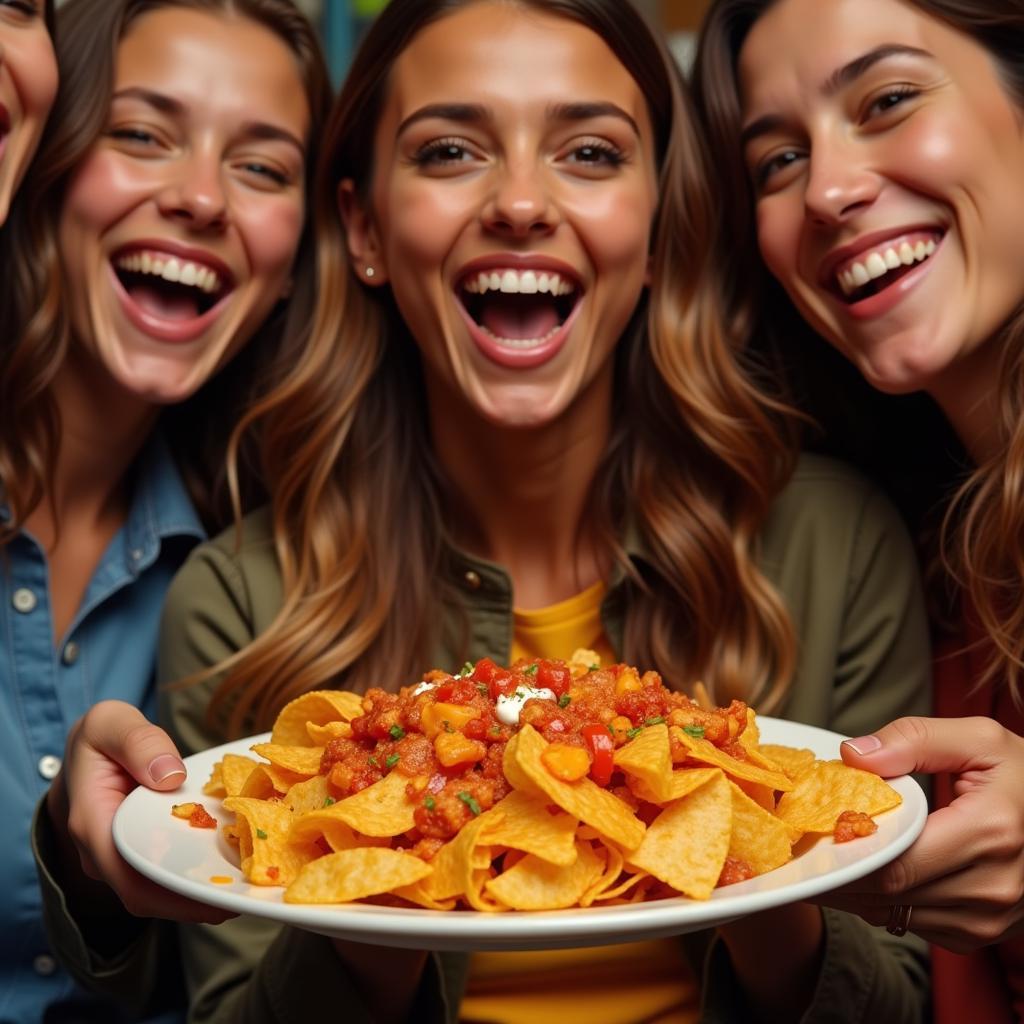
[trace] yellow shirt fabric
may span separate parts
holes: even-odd
[[[678,942],[668,939],[591,948],[513,953],[479,953],[472,955],[468,987],[459,1015],[463,1024],[562,1024],[576,1020],[594,1024],[692,1024],[698,1019],[699,997],[698,985]],[[514,612],[513,658],[567,658],[577,648],[588,648],[598,653],[603,664],[617,660],[605,635],[599,611],[606,587],[600,583],[565,601],[542,609]]]

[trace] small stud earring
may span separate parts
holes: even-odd
[[[368,278],[373,278],[375,275],[375,269],[371,266],[367,266],[365,269],[365,276]]]

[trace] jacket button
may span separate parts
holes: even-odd
[[[15,610],[23,614],[27,614],[33,611],[37,605],[37,598],[33,591],[27,588],[19,588],[12,594],[12,604]]]
[[[37,975],[45,977],[53,975],[57,968],[57,964],[54,958],[47,954],[41,954],[34,957],[32,965]]]
[[[53,780],[60,771],[62,762],[60,758],[54,755],[46,755],[41,757],[37,765],[40,776],[47,781]]]
[[[69,666],[74,665],[78,659],[80,652],[80,646],[74,641],[69,641],[63,649],[61,659],[64,665]]]
[[[480,575],[473,570],[467,570],[464,575],[464,580],[467,588],[474,591],[479,589],[482,583]]]

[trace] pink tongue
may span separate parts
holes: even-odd
[[[494,335],[501,338],[526,340],[543,337],[561,323],[553,300],[549,297],[540,295],[487,295],[484,300],[479,321]]]
[[[174,321],[183,321],[196,318],[199,314],[196,295],[189,294],[191,289],[177,287],[173,285],[163,286],[139,283],[129,287],[129,293],[135,303],[146,312],[162,319]]]

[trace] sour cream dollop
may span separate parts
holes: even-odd
[[[518,724],[521,711],[526,701],[533,699],[557,700],[553,691],[547,688],[536,688],[520,684],[512,694],[507,696],[499,694],[496,703],[496,715],[503,724],[510,725]]]
[[[412,696],[417,696],[420,694],[437,688],[439,684],[425,681],[421,681],[412,691]]]

